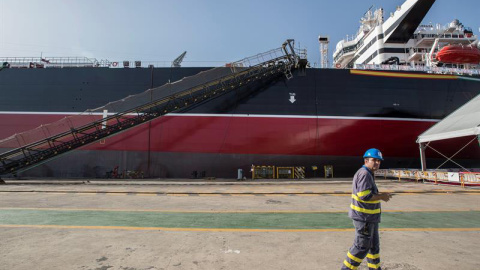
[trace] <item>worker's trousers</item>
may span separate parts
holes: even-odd
[[[344,270],[350,270],[357,269],[366,256],[369,269],[374,269],[381,270],[380,263],[380,257],[379,250],[380,252],[378,223],[368,223],[354,220],[353,222],[355,229],[355,237],[354,242],[348,253],[346,258],[341,269]]]

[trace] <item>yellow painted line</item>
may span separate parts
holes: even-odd
[[[193,232],[339,232],[354,231],[354,229],[244,229],[222,228],[177,228],[155,227],[135,227],[113,226],[78,226],[56,225],[18,225],[2,224],[0,228],[31,228],[54,229],[85,229],[108,230],[120,230],[143,231],[163,231],[186,232],[184,231]]]
[[[4,207],[0,207],[0,210],[24,210],[47,211],[107,211],[118,212],[153,212],[176,213],[306,213],[304,214],[313,213],[347,213],[349,210],[320,210],[316,211],[308,210],[195,210],[173,209],[125,209],[91,208],[20,208]]]
[[[388,77],[409,78],[431,79],[457,79],[457,76],[453,75],[443,75],[421,74],[412,74],[410,73],[392,72],[368,71],[358,70],[350,70],[350,74],[361,75],[377,76]]]
[[[79,226],[57,225],[29,225],[7,224],[1,224],[0,228],[27,228],[50,229],[83,229],[106,230],[119,230],[142,231],[162,231],[185,232],[350,232],[355,230],[353,229],[277,229],[246,229],[224,228],[177,228],[155,227],[137,227],[115,226]],[[380,231],[401,231],[422,232],[426,231],[457,232],[463,231],[468,232],[473,232],[480,231],[480,228],[380,228]]]
[[[195,195],[207,197],[208,196],[221,196],[225,195],[236,196],[253,196],[257,195],[270,196],[351,196],[350,191],[345,191],[345,193],[335,193],[332,191],[322,191],[310,193],[293,192],[275,193],[263,193],[256,191],[258,192],[242,193],[230,193],[226,192],[212,193],[182,193],[180,192],[176,193],[162,192],[161,195],[174,196],[186,196]],[[29,194],[47,194],[52,195],[59,194],[63,195],[67,194],[84,195],[95,195],[99,194],[104,195],[130,195],[128,194],[143,196],[158,196],[158,192],[150,192],[140,191],[136,192],[126,191],[115,191],[111,192],[105,191],[10,191],[0,192],[0,194],[14,194],[18,193]],[[432,195],[454,195],[459,194],[480,195],[480,190],[407,190],[397,191],[384,189],[383,192],[393,193],[399,196],[406,195],[421,195],[425,194]]]
[[[187,194],[165,194],[168,196],[174,196],[185,197],[190,195]]]
[[[463,208],[465,209],[411,209],[393,210],[383,210],[382,208],[382,212],[399,213],[418,212],[465,212],[476,211],[480,211],[480,209],[469,209]]]
[[[480,228],[381,228],[378,230],[383,231],[430,231],[434,232],[437,231],[446,232],[451,231],[449,232],[466,231],[480,231]]]

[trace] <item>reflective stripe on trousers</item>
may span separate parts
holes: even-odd
[[[374,269],[381,270],[380,263],[380,258],[379,251],[380,253],[379,238],[378,223],[368,223],[354,220],[353,222],[355,229],[355,237],[354,242],[348,253],[346,258],[343,263],[342,270],[353,270],[358,268],[365,257],[367,257],[367,262],[369,269]]]

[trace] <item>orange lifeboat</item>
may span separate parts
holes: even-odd
[[[471,64],[476,64],[480,63],[480,50],[473,46],[451,45],[444,47],[438,52],[436,57],[438,61],[445,63]]]

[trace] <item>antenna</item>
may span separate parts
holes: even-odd
[[[370,11],[374,8],[374,5],[370,5],[372,6],[364,13],[364,16]]]
[[[328,68],[328,53],[329,37],[327,36],[321,36],[321,34],[318,38],[319,43],[320,47],[320,57],[321,55],[320,64],[320,68]]]

